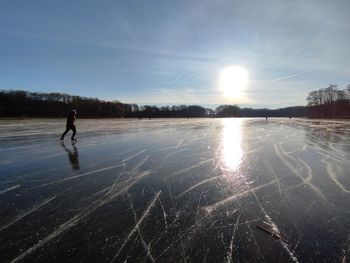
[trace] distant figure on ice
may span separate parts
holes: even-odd
[[[77,140],[73,137],[75,137],[76,131],[75,123],[76,117],[76,110],[72,110],[68,117],[67,116],[66,129],[64,132],[61,137],[61,140],[63,140],[65,136],[69,131],[70,130],[74,131],[71,137],[72,142],[73,141]]]
[[[266,116],[266,120],[268,120],[268,116]]]

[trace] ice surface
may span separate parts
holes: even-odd
[[[65,119],[0,120],[0,248],[1,262],[245,262],[349,262],[350,251],[350,122],[300,119],[272,119],[219,119],[85,120],[79,119],[77,123],[77,144],[71,144],[68,134],[63,145],[58,140],[65,127]],[[261,225],[287,240],[289,244],[256,228]]]

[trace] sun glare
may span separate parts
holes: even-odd
[[[223,126],[222,143],[222,158],[224,162],[225,167],[229,169],[230,171],[234,171],[238,169],[240,164],[242,160],[243,153],[241,144],[242,139],[241,128],[242,123],[241,119],[223,119],[222,122]]]
[[[246,87],[248,83],[248,75],[247,71],[243,68],[239,66],[229,66],[221,71],[219,77],[219,87],[225,96],[233,98],[238,98],[242,97],[242,93],[245,88],[246,90]]]

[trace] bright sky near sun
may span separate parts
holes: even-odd
[[[350,83],[350,0],[310,0],[290,1],[272,0],[268,1],[202,0],[194,1],[186,0],[168,1],[164,0],[92,1],[88,0],[72,1],[26,1],[0,0],[0,89],[17,89],[47,92],[60,92],[109,100],[115,99],[128,103],[160,105],[165,104],[198,104],[206,106],[225,104],[236,104],[244,106],[275,108],[296,105],[306,105],[306,95],[312,90],[326,87],[331,83],[337,84],[340,89]]]

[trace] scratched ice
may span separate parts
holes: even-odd
[[[68,136],[62,145],[58,139],[64,127],[64,120],[0,120],[0,248],[1,262],[350,262],[350,121],[335,121],[295,119],[194,119],[154,120],[78,120],[78,142],[72,145]],[[256,227],[264,225],[276,238]],[[276,237],[281,236],[287,243]]]

